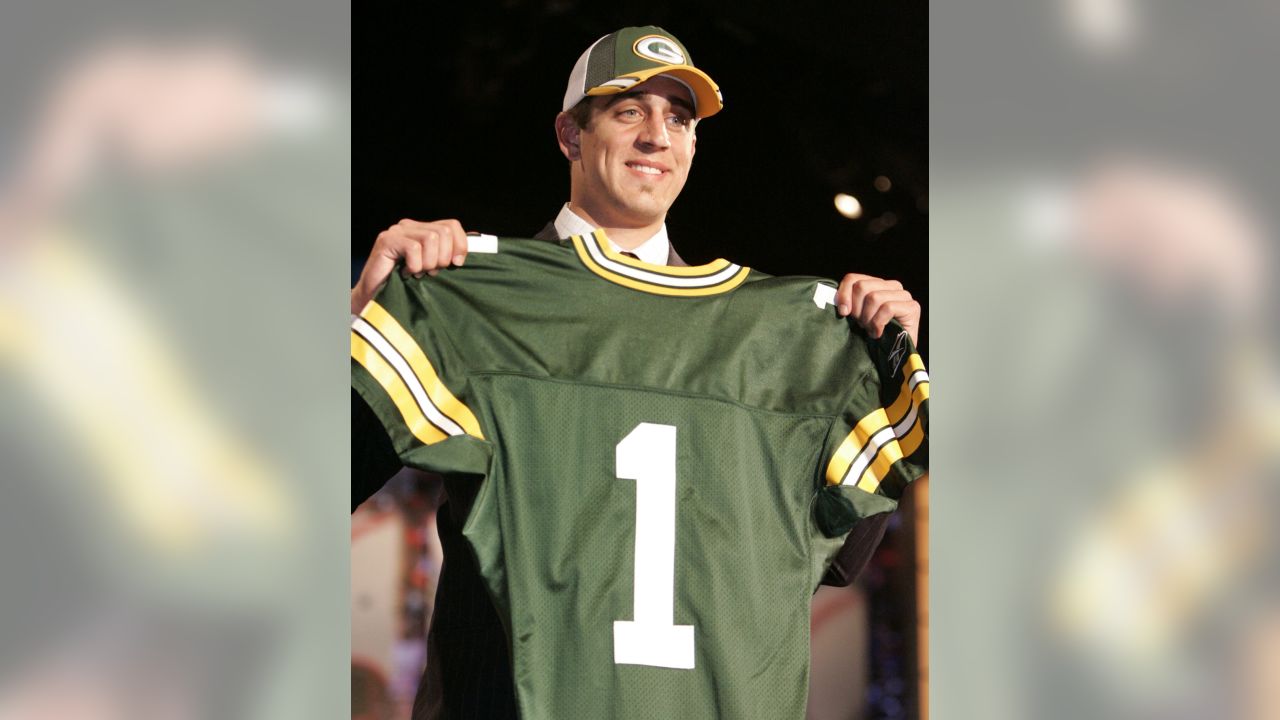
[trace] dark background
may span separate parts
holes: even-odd
[[[716,80],[725,98],[725,110],[698,125],[698,151],[688,183],[667,218],[673,243],[691,264],[722,257],[774,274],[809,274],[837,278],[852,270],[900,280],[927,309],[928,99],[926,3],[816,3],[617,2],[588,4],[574,0],[484,0],[463,4],[384,2],[353,7],[353,272],[358,270],[379,232],[404,217],[427,221],[456,216],[466,229],[508,236],[530,236],[553,218],[568,197],[568,172],[552,131],[569,73],[579,54],[600,36],[626,25],[658,25],[675,34],[689,50],[694,63]],[[839,191],[852,194],[863,203],[863,217],[852,221],[837,214],[832,200]],[[874,188],[880,174],[893,183],[886,193]]]

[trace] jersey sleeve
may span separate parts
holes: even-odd
[[[350,333],[352,385],[381,423],[398,457],[404,464],[431,472],[484,474],[492,452],[470,404],[466,350],[457,346],[447,329],[449,324],[465,323],[465,318],[445,318],[432,301],[431,292],[445,292],[444,288],[433,289],[429,281],[407,280],[393,272],[383,290],[352,320]]]
[[[896,322],[890,324],[879,339],[867,339],[867,346],[872,368],[856,380],[841,414],[833,423],[823,455],[821,487],[815,509],[819,529],[830,538],[845,534],[861,519],[894,509],[907,485],[927,472],[927,452],[929,375],[908,334]]]
[[[403,464],[391,444],[384,427],[360,394],[353,389],[351,393],[351,426],[350,430],[351,458],[351,470],[350,479],[352,512],[382,488],[386,482],[400,470]]]

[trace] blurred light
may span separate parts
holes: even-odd
[[[1019,237],[1033,247],[1041,249],[1060,247],[1065,244],[1072,225],[1070,197],[1070,190],[1060,182],[1042,178],[1026,182],[1027,189],[1018,208]]]
[[[890,212],[886,212],[870,221],[868,228],[872,234],[879,234],[893,227],[897,224],[897,219],[896,214]]]
[[[874,187],[881,192],[886,192],[890,190],[892,186],[890,179],[887,176],[881,175],[875,178],[874,183]]]
[[[862,206],[859,200],[850,194],[840,193],[835,196],[834,201],[835,206],[838,212],[843,216],[850,219],[856,219],[862,216]]]
[[[1112,54],[1129,50],[1135,43],[1137,31],[1134,3],[1130,0],[1068,0],[1064,5],[1068,24],[1075,38],[1090,51]]]

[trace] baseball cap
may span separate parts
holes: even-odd
[[[562,110],[567,111],[586,97],[620,93],[657,75],[665,75],[680,81],[690,89],[695,105],[695,118],[712,116],[723,108],[723,100],[717,85],[708,75],[694,66],[687,50],[672,34],[656,26],[625,27],[600,38],[580,56],[571,73]]]

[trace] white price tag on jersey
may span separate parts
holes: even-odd
[[[468,253],[483,253],[494,254],[498,252],[498,239],[496,235],[478,234],[467,234]]]
[[[820,309],[823,309],[826,305],[835,305],[836,288],[824,284],[818,283],[815,288],[813,299],[814,304]]]

